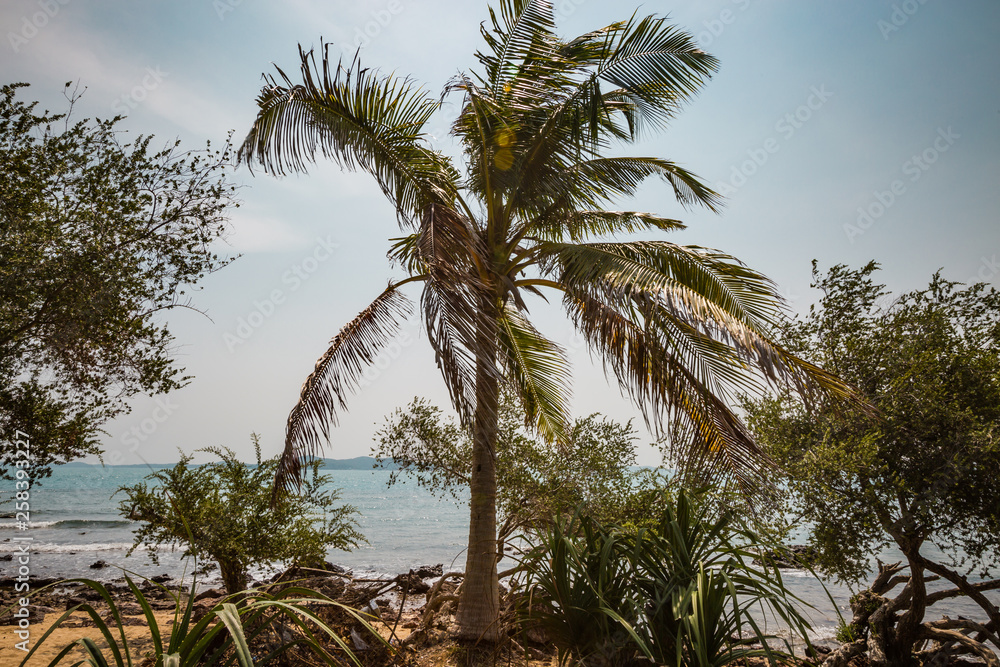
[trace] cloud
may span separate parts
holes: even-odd
[[[80,115],[103,117],[124,114],[146,127],[153,126],[161,134],[162,122],[149,123],[154,119],[165,121],[197,137],[218,138],[238,125],[242,126],[252,119],[248,110],[247,118],[234,117],[226,100],[204,86],[191,83],[189,74],[179,71],[174,75],[173,65],[152,54],[123,52],[98,31],[70,14],[73,6],[69,6],[31,34],[30,39],[18,43],[14,57],[4,56],[10,68],[7,79],[23,80],[36,84],[35,96],[48,100],[50,82],[78,81],[88,90],[79,105]],[[32,3],[15,3],[0,10],[0,24],[8,28],[3,33],[5,43],[10,41],[9,32],[19,35],[24,18],[38,8]],[[3,48],[12,49],[8,42]]]
[[[217,252],[261,253],[297,250],[309,246],[311,240],[297,231],[292,225],[278,219],[237,213],[231,218],[231,232],[224,242],[217,242]]]

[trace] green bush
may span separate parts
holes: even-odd
[[[599,520],[643,525],[649,517],[649,503],[658,499],[666,480],[656,471],[637,468],[636,443],[638,435],[630,422],[620,423],[598,414],[574,420],[563,443],[548,442],[525,427],[525,414],[513,395],[504,392],[498,407],[497,478],[497,506],[501,541],[519,532],[532,532],[548,524],[553,516],[570,515],[581,506],[587,514]],[[415,478],[417,483],[439,497],[460,501],[471,480],[472,434],[426,399],[416,398],[404,409],[395,410],[375,434],[380,446],[372,450],[380,461],[391,461],[399,467],[390,475],[390,485],[406,474]]]
[[[356,509],[349,505],[338,505],[339,491],[323,488],[331,481],[328,476],[319,474],[320,462],[314,461],[298,492],[273,492],[273,481],[278,463],[278,458],[261,461],[259,439],[253,435],[257,465],[242,463],[229,448],[208,448],[201,450],[219,457],[219,461],[202,465],[191,465],[192,455],[183,455],[175,466],[153,472],[145,478],[154,484],[141,483],[117,490],[127,496],[118,507],[123,516],[144,522],[135,532],[131,553],[141,544],[149,545],[152,559],[157,563],[157,548],[164,544],[183,544],[185,549],[184,555],[213,560],[218,564],[226,590],[232,594],[247,587],[248,566],[280,562],[310,566],[322,565],[328,548],[349,549],[364,540],[353,519]]]
[[[583,665],[613,665],[650,664],[716,667],[749,657],[765,656],[774,661],[788,660],[789,654],[771,650],[765,641],[769,638],[748,611],[755,606],[804,639],[809,628],[772,563],[754,564],[755,555],[781,546],[767,543],[731,513],[711,511],[700,495],[682,491],[666,504],[654,527],[632,532],[582,516],[552,525],[525,557],[521,621],[540,629],[558,649],[561,665],[571,660]]]

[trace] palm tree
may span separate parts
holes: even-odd
[[[661,177],[682,204],[717,209],[721,198],[681,166],[660,158],[609,156],[613,146],[635,142],[644,132],[660,130],[716,69],[718,60],[697,48],[690,35],[656,17],[621,21],[565,42],[557,36],[549,0],[503,0],[482,33],[487,47],[476,54],[482,70],[454,78],[444,92],[462,96],[462,108],[451,129],[464,151],[464,172],[430,146],[424,128],[441,103],[407,79],[331,60],[324,46],[321,62],[300,47],[302,81],[296,84],[281,70],[268,78],[258,98],[259,114],[240,150],[240,158],[273,173],[301,172],[321,157],[371,174],[394,206],[404,237],[395,239],[389,254],[410,276],[390,285],[334,337],[307,380],[288,419],[284,454],[275,489],[296,485],[303,462],[318,454],[365,370],[415,307],[400,288],[409,283],[422,284],[419,308],[453,405],[473,435],[469,547],[458,617],[460,638],[495,640],[498,609],[495,452],[498,397],[502,387],[519,396],[528,424],[556,442],[566,433],[570,373],[564,351],[530,324],[526,298],[559,295],[571,321],[657,430],[681,424],[689,435],[689,460],[751,488],[764,459],[728,403],[736,391],[755,391],[763,380],[790,383],[804,393],[848,393],[837,380],[784,351],[768,338],[782,301],[769,279],[722,252],[660,240],[615,240],[638,231],[682,229],[682,222],[648,213],[607,209],[615,200],[632,195],[646,178]]]

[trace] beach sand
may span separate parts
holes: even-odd
[[[94,640],[112,664],[111,653],[100,631],[89,622],[91,617],[81,612],[76,612],[61,626],[53,632],[25,665],[29,667],[46,667],[68,644],[85,637]],[[129,616],[126,621],[125,630],[131,649],[139,653],[132,656],[135,664],[142,664],[145,653],[152,651],[153,643],[143,616]],[[414,656],[416,664],[422,667],[443,667],[457,665],[458,661],[454,643],[449,640],[433,646],[423,648]],[[26,653],[14,647],[20,640],[15,633],[15,626],[0,626],[0,667],[16,667],[22,664]],[[30,643],[31,648],[55,622],[62,613],[48,613],[41,622],[32,623]],[[159,611],[154,613],[162,632],[170,627],[174,615],[172,611]],[[542,660],[531,660],[526,667],[550,667],[556,664],[554,657]],[[69,665],[84,657],[83,649],[77,649],[60,664]],[[402,627],[396,627],[396,640],[404,640],[412,631]],[[391,637],[389,628],[379,622],[375,626],[387,640]],[[413,613],[409,618],[417,618],[417,614]],[[116,629],[113,636],[118,637]]]
[[[74,641],[85,637],[91,639],[104,650],[110,662],[111,655],[106,642],[97,627],[93,626],[90,617],[82,612],[76,612],[47,638],[45,642],[31,657],[27,665],[31,667],[40,667],[48,665],[63,648]],[[15,626],[0,626],[0,667],[14,667],[20,665],[26,654],[14,645],[22,640],[15,634]],[[133,651],[138,650],[141,654],[151,650],[153,644],[143,616],[128,617],[136,625],[126,625],[131,621],[126,621],[125,631],[129,641],[129,645]],[[34,647],[36,643],[61,615],[61,613],[48,613],[41,622],[31,624],[29,646]],[[173,611],[160,611],[155,613],[161,629],[169,628],[173,618]],[[78,659],[84,658],[83,649],[78,649],[72,654]],[[133,659],[137,664],[143,661],[134,654]],[[67,657],[64,664],[72,664],[77,660],[71,660]]]

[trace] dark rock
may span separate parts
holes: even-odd
[[[198,593],[195,597],[195,602],[207,599],[216,599],[225,597],[225,593],[219,589],[208,589]]]
[[[4,611],[0,611],[0,625],[18,625],[22,619],[14,616],[15,612],[19,613],[21,608],[17,607],[14,609],[9,609]],[[41,623],[44,618],[44,612],[39,611],[35,606],[30,606],[25,608],[28,609],[28,614],[27,621],[32,624]]]
[[[0,556],[0,561],[2,561],[9,562],[13,560],[13,554],[6,554],[2,556]]]
[[[425,593],[430,590],[430,585],[423,581],[416,573],[399,574],[394,580],[396,581],[402,591],[412,594],[420,594]]]
[[[443,564],[438,564],[434,565],[423,565],[413,570],[413,573],[421,579],[439,577],[443,575]]]
[[[103,560],[99,560],[90,565],[90,569],[103,569],[109,565]]]
[[[808,567],[814,562],[818,555],[815,549],[807,545],[790,545],[783,551],[778,551],[770,550],[763,553],[764,557],[773,562],[776,567],[784,569],[804,569]],[[761,561],[755,557],[754,563],[760,565]]]
[[[333,573],[344,576],[353,576],[353,572],[351,569],[329,562],[325,562],[325,569]]]
[[[157,583],[164,583],[173,579],[171,575],[165,573],[157,576],[150,577],[150,581]]]
[[[149,603],[150,607],[155,610],[172,610],[175,608],[175,604],[173,600],[150,600]]]

